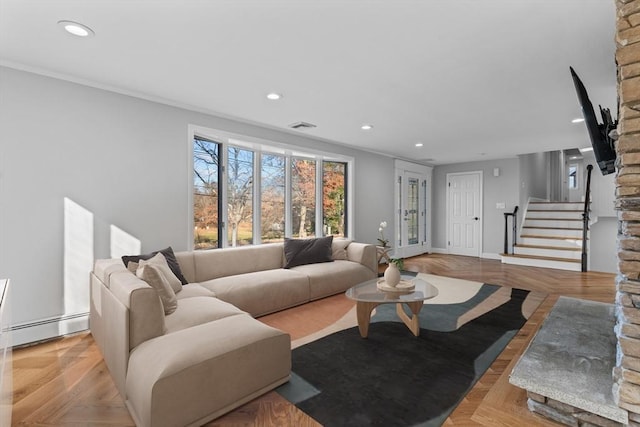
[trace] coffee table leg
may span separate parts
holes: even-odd
[[[359,330],[361,337],[367,338],[368,334],[368,330],[370,322],[371,313],[375,307],[379,305],[378,303],[371,302],[357,301],[357,318]]]
[[[409,302],[405,303],[410,309],[412,313],[412,317],[410,319],[402,306],[402,303],[398,303],[396,307],[396,312],[399,317],[417,338],[420,333],[419,319],[418,315],[423,305],[423,301],[417,301],[415,302]]]

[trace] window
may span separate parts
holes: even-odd
[[[284,241],[285,232],[285,157],[280,155],[275,154],[263,153],[261,159],[261,199],[260,203],[261,211],[261,241],[265,243]]]
[[[573,164],[569,166],[569,168],[568,185],[570,189],[577,189],[578,187],[578,182],[577,178],[578,170],[578,166],[577,164]]]
[[[346,228],[345,223],[346,213],[345,198],[347,164],[343,162],[323,161],[323,219],[324,235],[332,235],[338,237],[342,237],[346,236]]]
[[[230,146],[228,150],[227,197],[228,238],[229,246],[248,245],[253,243],[253,182],[254,168],[253,164],[254,154],[252,151]]]
[[[193,160],[194,164],[193,187],[194,249],[207,249],[219,246],[218,238],[219,232],[219,187],[220,177],[219,144],[215,142],[201,138],[193,138]]]
[[[293,229],[292,233],[293,237],[307,238],[315,236],[315,218],[316,196],[316,162],[312,160],[294,158],[292,161],[291,175],[292,221]]]
[[[285,237],[308,238],[324,235],[348,236],[349,215],[348,175],[352,160],[341,156],[320,154],[297,149],[295,153],[290,147],[247,138],[204,129],[201,136],[199,131],[194,131],[191,143],[193,158],[192,194],[193,210],[193,249],[206,249],[278,242],[282,242]]]

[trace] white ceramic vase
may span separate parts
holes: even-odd
[[[390,263],[384,273],[385,282],[388,286],[395,287],[400,282],[401,276],[400,272],[395,263]]]

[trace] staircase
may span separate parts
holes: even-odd
[[[502,263],[577,271],[581,271],[582,239],[582,215],[584,207],[584,202],[552,202],[530,201],[525,212],[524,222],[517,243],[513,248],[513,254],[501,254]]]

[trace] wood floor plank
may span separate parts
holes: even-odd
[[[595,272],[582,273],[502,264],[498,261],[468,257],[431,254],[405,259],[405,268],[412,271],[434,274],[543,292],[549,295],[446,421],[445,426],[556,426],[559,425],[529,412],[526,406],[526,393],[508,383],[509,373],[560,295],[612,303],[615,295],[615,275]],[[88,332],[75,335],[24,348],[14,349],[13,356],[14,392],[13,425],[28,426],[134,426],[133,421],[115,387],[93,338]],[[270,392],[220,418],[209,423],[208,427],[255,426],[290,426],[313,427],[320,425],[276,393]],[[345,315],[353,306],[353,302],[341,294],[259,318],[264,322],[290,333],[293,339],[301,338],[330,325]]]

